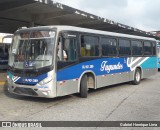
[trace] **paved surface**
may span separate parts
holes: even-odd
[[[0,70],[0,85],[4,82],[6,81],[6,70]]]
[[[19,96],[8,93],[6,89],[7,84],[3,85],[0,85],[0,120],[25,121],[159,121],[160,119],[160,72],[157,75],[147,79],[143,80],[140,85],[132,85],[128,83],[107,87],[101,89],[95,90],[90,91],[87,99],[83,99],[77,96],[76,94],[58,98],[52,99],[36,98]],[[120,129],[125,129],[123,128],[117,128]],[[100,129],[105,129],[104,127]],[[114,129],[113,127],[109,129]]]

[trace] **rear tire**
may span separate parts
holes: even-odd
[[[85,98],[87,98],[88,94],[88,86],[87,79],[87,75],[84,75],[81,80],[80,87],[80,97]]]
[[[133,79],[132,84],[136,85],[140,84],[141,78],[141,70],[138,68],[137,68],[134,75],[134,81]]]

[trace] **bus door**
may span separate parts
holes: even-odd
[[[59,70],[63,68],[69,66],[67,65],[71,65],[77,62],[77,39],[76,35],[72,35],[75,37],[69,37],[70,36],[68,33],[68,37],[60,37],[59,38],[57,49],[58,49],[57,52],[57,70]]]
[[[68,34],[64,36],[66,37],[59,37],[59,39],[57,49],[57,88],[57,96],[65,95],[77,92],[77,86],[76,88],[78,81],[77,83],[70,79],[72,79],[77,78],[72,75],[72,71],[77,71],[71,69],[75,66],[78,61],[78,57],[77,40],[77,35],[72,33],[73,34]],[[59,87],[59,86],[61,82],[65,82],[65,83],[63,87]]]

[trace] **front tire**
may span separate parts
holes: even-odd
[[[87,79],[87,75],[84,75],[81,80],[80,87],[80,96],[83,98],[87,98],[88,94],[88,86]]]
[[[136,85],[140,84],[141,78],[141,70],[138,68],[137,68],[134,75],[134,81],[133,79],[132,84]]]

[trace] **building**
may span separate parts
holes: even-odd
[[[156,36],[160,37],[160,31],[157,31],[156,34]]]
[[[0,0],[0,11],[1,9],[0,18],[0,28],[1,32],[6,33],[14,33],[18,28],[23,27],[43,26],[48,25],[66,25],[80,27],[98,30],[105,31],[135,35],[160,39],[160,37],[157,37],[151,33],[126,25],[110,20],[109,19],[100,17],[93,14],[82,11],[62,4],[54,1],[52,0]]]
[[[160,37],[160,31],[151,31],[153,32],[149,32],[157,36],[158,37]]]

